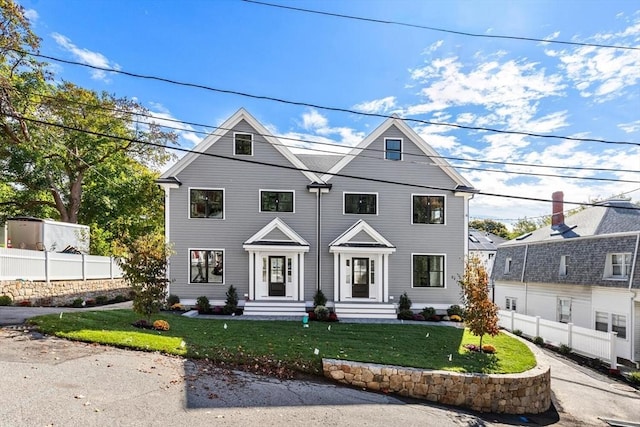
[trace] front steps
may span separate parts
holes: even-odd
[[[355,319],[359,318],[368,319],[397,319],[396,308],[394,304],[390,303],[348,302],[336,302],[334,309],[339,319],[344,318],[344,319],[351,318]]]
[[[301,317],[305,315],[306,311],[305,302],[293,301],[246,301],[244,304],[244,308],[243,315],[250,316],[296,316]]]

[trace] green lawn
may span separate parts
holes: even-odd
[[[525,371],[535,366],[535,358],[526,345],[515,339],[503,334],[493,337],[485,336],[482,344],[491,344],[498,350],[494,355],[468,352],[462,345],[469,343],[478,344],[479,338],[462,329],[428,324],[368,324],[311,322],[309,328],[303,328],[301,322],[289,321],[260,321],[236,319],[199,319],[170,314],[154,316],[153,320],[164,319],[170,323],[171,329],[165,332],[139,329],[130,325],[141,317],[130,310],[112,310],[39,316],[29,321],[45,333],[70,339],[151,351],[157,351],[193,358],[202,358],[238,365],[264,364],[315,374],[321,373],[321,358],[329,358],[460,372],[513,373]]]

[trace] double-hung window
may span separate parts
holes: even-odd
[[[294,212],[294,191],[283,191],[261,190],[260,193],[260,212]]]
[[[190,218],[203,218],[224,219],[224,189],[190,189],[189,197],[190,209]]]
[[[250,156],[253,155],[253,135],[245,133],[234,133],[234,155],[246,155]]]
[[[444,272],[445,259],[444,255],[412,254],[412,279],[413,287],[444,287],[444,283],[445,271]]]
[[[558,321],[562,323],[571,323],[571,299],[567,298],[558,298]]]
[[[412,224],[445,224],[445,196],[423,195],[412,195]]]
[[[506,310],[517,311],[517,299],[512,297],[506,297],[505,300],[505,306]]]
[[[504,274],[508,274],[511,272],[512,266],[512,258],[509,257],[505,259],[505,261]]]
[[[385,138],[385,159],[389,160],[393,160],[397,161],[402,160],[402,139],[392,138]]]
[[[607,256],[605,266],[605,272],[604,276],[608,279],[621,280],[628,278],[631,270],[631,253],[608,253]]]
[[[377,215],[377,194],[349,193],[344,193],[344,214],[368,214]]]
[[[189,251],[190,264],[189,283],[201,283],[224,284],[224,251],[221,249],[208,250],[200,249],[194,249]]]
[[[560,259],[559,276],[567,276],[568,272],[568,255],[562,255]]]

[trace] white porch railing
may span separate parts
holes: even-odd
[[[571,323],[564,323],[546,320],[539,317],[529,316],[510,311],[499,310],[498,314],[499,320],[499,326],[510,331],[519,330],[526,336],[530,338],[541,337],[544,341],[557,346],[565,345],[571,348],[573,352],[586,356],[608,361],[612,369],[617,369],[616,332],[604,332],[576,326]]]
[[[103,279],[122,278],[122,271],[114,258],[110,257],[28,250],[7,248],[0,248],[0,280],[24,280],[39,281],[72,280]]]

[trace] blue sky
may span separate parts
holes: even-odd
[[[265,6],[238,0],[182,1],[68,0],[64,1],[20,0],[42,42],[41,53],[62,59],[217,88],[313,104],[443,123],[533,133],[640,143],[640,51],[466,36],[403,26],[359,21]],[[624,192],[635,201],[640,200],[640,147],[465,130],[446,126],[409,124],[443,156],[470,159],[450,162],[458,166],[516,172],[506,173],[458,169],[461,174],[483,192],[549,199],[553,191],[563,190],[567,201],[580,202]],[[295,1],[273,0],[275,4],[487,35],[503,35],[600,44],[640,47],[640,1],[431,1],[409,0]],[[290,141],[296,150],[312,148],[339,152],[358,143],[384,119],[213,92],[53,62],[56,78],[121,97],[135,98],[160,120],[173,119],[214,127],[243,106],[275,134],[296,139],[335,143],[335,147]],[[550,204],[478,195],[470,204],[471,218],[493,218],[507,222],[526,216],[530,218],[550,213]],[[170,123],[179,127],[181,145],[191,148],[209,129],[203,126]],[[481,163],[472,160],[608,169],[603,172]],[[525,176],[520,172],[604,178],[630,182],[620,182]]]

